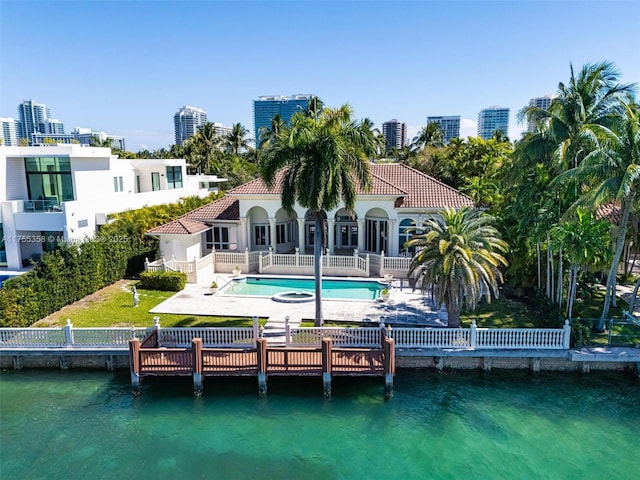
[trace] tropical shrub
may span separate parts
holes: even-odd
[[[187,279],[186,274],[182,272],[164,271],[156,271],[158,272],[147,271],[140,274],[140,287],[146,289],[152,290],[173,291],[179,291],[185,288]]]

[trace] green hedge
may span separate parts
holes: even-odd
[[[114,215],[110,224],[102,226],[98,237],[76,245],[61,244],[55,251],[43,253],[31,272],[8,280],[0,287],[0,327],[27,327],[61,308],[125,277],[135,275],[142,270],[145,258],[155,260],[158,244],[158,240],[145,234],[149,229],[175,219],[189,211],[213,201],[223,194],[215,194],[205,198],[189,197],[175,203],[127,211]],[[167,280],[165,284],[170,291],[183,289],[187,277],[183,280]]]
[[[185,288],[187,279],[186,274],[181,272],[167,271],[159,271],[155,272],[147,271],[140,274],[140,288],[152,290],[173,291],[179,291]]]
[[[7,280],[0,289],[0,327],[24,327],[30,325],[65,306],[123,278],[130,258],[132,254],[130,246],[124,242],[112,242],[102,236],[78,245],[62,245],[54,251],[43,253],[39,261],[30,272]]]

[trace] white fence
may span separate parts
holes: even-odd
[[[25,348],[119,348],[128,349],[128,340],[135,338],[144,338],[151,329],[147,328],[73,328],[69,322],[65,327],[59,328],[0,328],[0,349]]]
[[[493,329],[479,328],[473,323],[470,328],[387,328],[369,327],[353,328],[331,327],[299,327],[293,328],[286,324],[281,340],[286,346],[299,347],[320,347],[323,338],[330,337],[336,347],[381,347],[383,332],[393,338],[397,348],[410,349],[494,349],[498,350],[519,349],[569,349],[570,327],[567,320],[563,329]],[[253,348],[260,333],[256,316],[253,327],[235,328],[207,327],[177,328],[161,328],[158,321],[152,328],[74,328],[69,321],[63,328],[0,328],[0,349],[32,348],[36,349],[57,348],[98,348],[127,349],[129,340],[135,338],[143,339],[155,329],[158,334],[158,342],[161,346],[189,348],[193,338],[201,338],[205,347],[224,347]]]
[[[458,348],[481,349],[568,349],[570,345],[570,326],[567,319],[563,329],[496,329],[478,328],[474,320],[470,328],[425,328],[421,329],[411,328],[399,328],[389,329],[388,334],[394,339],[396,348]]]

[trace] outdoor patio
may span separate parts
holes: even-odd
[[[274,301],[269,298],[224,295],[210,293],[209,288],[212,278],[207,279],[201,278],[198,284],[188,284],[185,289],[157,306],[149,312],[156,314],[181,314],[248,317],[257,316],[283,321],[287,316],[296,323],[302,320],[312,321],[315,315],[315,302],[287,304]],[[406,280],[392,280],[389,300],[385,302],[378,301],[334,300],[323,299],[323,313],[325,322],[352,322],[365,325],[383,320],[385,324],[395,326],[446,326],[446,321],[439,318],[437,309],[431,302],[429,297],[411,289]],[[221,284],[231,280],[231,275],[216,275],[216,281]]]

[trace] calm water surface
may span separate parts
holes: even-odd
[[[257,399],[255,380],[205,380],[205,394],[194,399],[190,379],[147,380],[140,398],[130,394],[128,373],[35,371],[2,371],[0,379],[0,479],[254,479],[415,479],[640,479],[640,383],[635,377],[616,373],[580,375],[495,371],[487,372],[465,372],[401,371],[396,378],[395,398],[385,402],[381,379],[334,380],[333,399],[323,400],[320,380],[269,379],[269,397]]]

